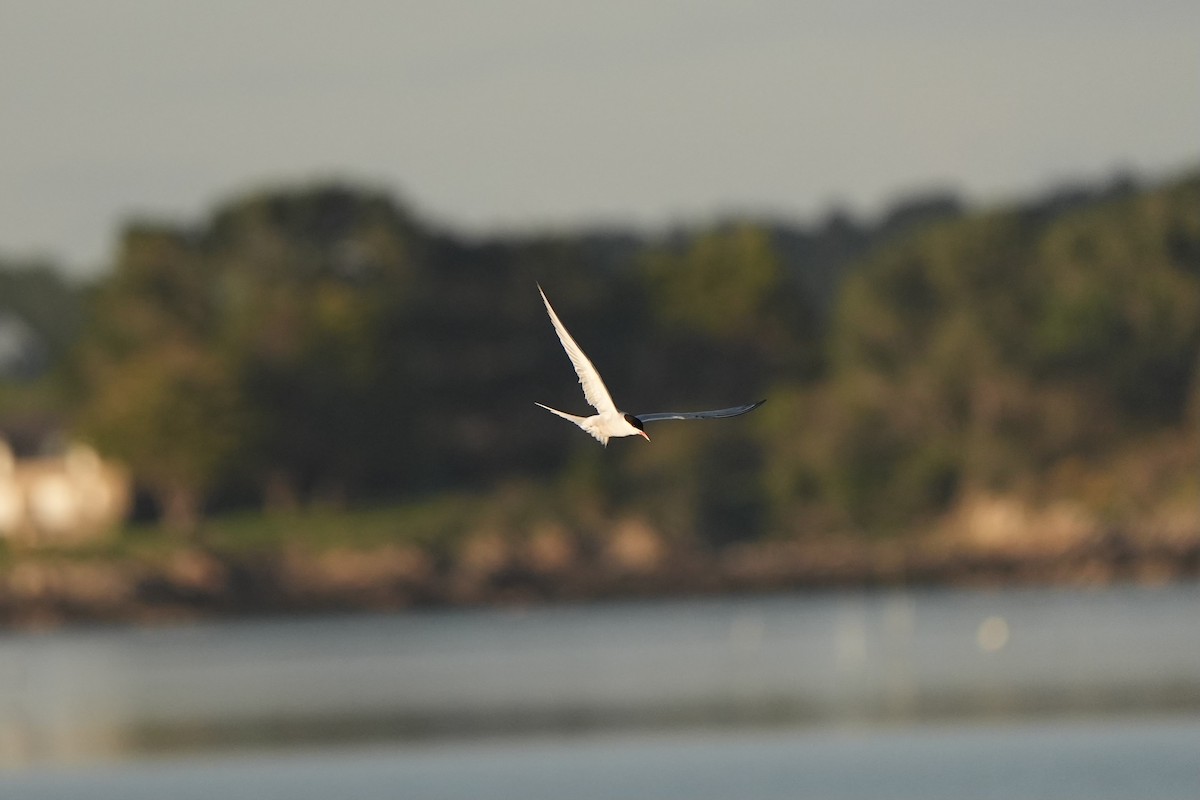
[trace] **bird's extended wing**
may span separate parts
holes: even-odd
[[[615,405],[598,372],[563,325],[539,285],[538,288],[561,343],[572,363],[578,376],[586,401],[601,413],[616,411]]]
[[[664,412],[642,413],[633,415],[643,423],[667,420],[714,419],[733,417],[747,413],[766,403],[765,399],[753,403],[727,408],[707,411],[689,412]]]

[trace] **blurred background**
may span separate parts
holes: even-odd
[[[1200,7],[1185,2],[609,3],[589,9],[528,0],[497,7],[451,3],[43,3],[8,0],[0,19],[0,624],[0,771],[7,797],[633,797],[1192,798],[1200,779],[1200,200]],[[657,424],[652,443],[617,439],[607,448],[533,405],[587,408],[536,291],[539,283],[625,409],[709,409],[769,398],[754,414],[718,423]]]

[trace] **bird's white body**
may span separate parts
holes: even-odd
[[[648,434],[630,424],[620,412],[601,413],[587,417],[573,415],[550,407],[540,403],[534,403],[540,407],[574,423],[606,446],[609,438],[640,435],[649,440]]]
[[[642,425],[650,421],[685,419],[717,419],[741,415],[759,407],[765,400],[740,406],[709,411],[689,412],[659,412],[633,415],[617,409],[598,372],[565,328],[539,286],[539,291],[556,332],[577,373],[586,401],[599,412],[589,417],[578,416],[552,408],[540,403],[535,404],[575,424],[606,446],[610,438],[633,436],[640,436],[650,441]]]
[[[572,422],[606,446],[610,438],[641,435],[649,441],[648,435],[642,430],[630,423],[625,414],[618,411],[598,372],[565,328],[539,286],[539,291],[557,334],[576,371],[587,402],[599,412],[589,417],[578,416],[555,409],[540,403],[536,405]]]

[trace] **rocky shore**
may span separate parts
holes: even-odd
[[[1200,535],[1133,536],[1114,530],[1075,541],[1039,544],[983,542],[935,536],[918,539],[771,542],[732,548],[718,554],[668,547],[648,531],[629,525],[616,531],[605,548],[583,553],[556,531],[532,535],[517,547],[497,537],[477,536],[452,557],[439,558],[412,546],[387,546],[368,550],[286,551],[274,553],[230,554],[191,545],[153,563],[134,559],[83,559],[32,553],[13,559],[0,575],[0,625],[11,628],[47,627],[70,623],[121,622],[151,623],[200,619],[430,608],[589,602],[622,598],[681,597],[736,593],[896,587],[1034,585],[1049,586],[1102,586],[1119,583],[1159,584],[1200,578]]]

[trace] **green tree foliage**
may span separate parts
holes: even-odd
[[[57,418],[67,412],[66,388],[71,378],[66,366],[83,322],[84,291],[65,280],[48,262],[0,259],[0,434],[20,450],[33,448],[54,426]]]
[[[127,231],[113,276],[96,295],[88,336],[80,342],[79,366],[85,391],[77,415],[78,430],[108,453],[123,459],[157,499],[166,521],[175,529],[190,530],[197,523],[203,499],[238,457],[244,431],[236,381],[230,365],[217,346],[218,318],[212,279],[188,238],[170,230],[141,225]]]
[[[35,261],[7,261],[0,258],[0,312],[13,315],[27,324],[45,345],[47,363],[60,363],[74,344],[82,323],[83,299],[81,290],[65,281],[50,263]]]
[[[690,341],[722,367],[722,354],[733,355],[732,360],[766,370],[778,379],[812,371],[816,358],[815,347],[818,329],[814,304],[805,295],[798,280],[791,276],[768,229],[746,224],[705,232],[683,244],[651,250],[645,257],[645,284],[655,323],[666,331],[669,338],[684,344]],[[705,371],[699,351],[680,365],[686,369]]]
[[[964,487],[1003,488],[1036,483],[1065,458],[1100,460],[1145,434],[1181,424],[1196,391],[1200,328],[1200,277],[1194,251],[1200,239],[1200,181],[1190,179],[1170,188],[1115,200],[1059,216],[1005,210],[933,227],[880,251],[848,282],[837,311],[830,343],[835,372],[827,391],[843,401],[826,405],[822,419],[829,445],[810,469],[825,478],[824,498],[861,525],[902,524],[946,508]]]
[[[673,537],[718,546],[748,538],[828,530],[884,532],[910,528],[952,507],[965,491],[1035,491],[1074,464],[1095,472],[1180,433],[1200,415],[1200,180],[1190,178],[1161,189],[1071,193],[1022,207],[967,215],[951,197],[938,194],[899,204],[874,225],[837,215],[810,229],[751,223],[723,224],[649,241],[616,231],[469,240],[432,228],[382,193],[334,185],[261,193],[228,203],[195,230],[146,225],[129,229],[111,275],[92,293],[89,322],[79,346],[79,427],[127,462],[173,515],[194,517],[205,497],[225,504],[379,501],[518,486],[559,491],[582,526],[636,513]],[[539,281],[622,405],[633,411],[727,405],[768,396],[768,406],[737,422],[655,425],[652,443],[616,441],[606,450],[533,406],[535,400],[582,413],[586,406],[534,288]]]
[[[126,357],[97,367],[97,384],[79,419],[80,429],[103,450],[129,463],[143,485],[154,493],[168,528],[187,533],[197,525],[203,501],[238,457],[246,429],[237,386],[227,365],[215,354],[178,339],[138,349]]]
[[[395,318],[404,316],[420,289],[417,274],[425,241],[408,216],[382,195],[355,192],[339,187],[318,187],[301,193],[260,195],[220,210],[204,235],[201,253],[217,281],[221,303],[221,344],[236,367],[253,426],[243,465],[270,488],[270,503],[292,506],[305,494],[315,494],[328,501],[342,502],[350,485],[366,481],[389,445],[399,446],[401,438],[391,417],[407,413],[401,384],[405,365],[390,349]]]

